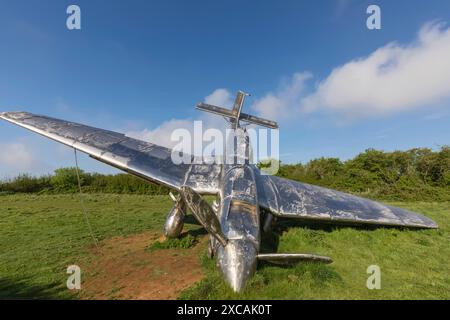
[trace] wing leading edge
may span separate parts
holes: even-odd
[[[262,175],[257,175],[258,193],[258,197],[259,205],[273,213],[276,216],[301,219],[318,222],[335,222],[352,225],[366,225],[391,226],[417,228],[437,228],[438,226],[434,221],[417,213],[412,212],[407,210],[387,205],[341,192],[321,187],[298,182],[274,176]]]
[[[157,145],[128,137],[120,133],[96,128],[76,123],[23,112],[0,113],[0,118],[25,128],[88,154],[92,157],[136,176],[179,190],[185,184],[201,194],[216,194],[219,189],[219,178],[221,171],[221,165],[184,164],[176,165],[171,161],[171,150]],[[348,224],[363,224],[425,228],[438,228],[437,224],[432,220],[414,212],[386,205],[337,191],[298,182],[274,176],[260,175],[256,169],[259,205],[277,216],[327,222],[342,222]]]
[[[188,185],[197,192],[203,194],[214,194],[218,192],[218,179],[221,169],[218,165],[185,164],[175,165],[171,159],[171,150],[157,145],[128,137],[123,134],[115,132],[92,127],[76,123],[24,112],[7,112],[0,114],[0,118],[20,126],[81,151],[98,160],[141,178],[179,190],[182,185]]]

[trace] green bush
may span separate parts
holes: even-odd
[[[405,151],[384,152],[379,150],[369,149],[353,158],[344,162],[336,158],[324,158],[314,159],[305,164],[284,164],[280,166],[278,176],[348,192],[376,199],[397,200],[441,201],[450,200],[450,147],[446,146],[437,151],[426,148],[417,148]],[[20,175],[14,179],[0,182],[0,194],[17,193],[67,193],[76,192],[78,187],[75,167],[56,169],[53,175],[34,177],[27,175]],[[80,170],[80,178],[83,192],[99,193],[140,194],[156,195],[168,193],[168,189],[127,174],[106,175],[95,173],[86,173]],[[262,163],[260,167],[266,165]]]
[[[55,170],[53,175],[38,177],[34,177],[27,175],[20,175],[13,179],[0,182],[0,194],[13,193],[71,193],[78,192],[78,182],[76,172],[76,168],[68,167],[70,168],[62,168]],[[94,193],[110,193],[123,194],[121,193],[155,195],[168,194],[169,190],[165,187],[154,184],[128,174],[106,175],[95,173],[86,173],[80,169],[80,180],[83,192]]]
[[[51,178],[51,184],[56,191],[63,192],[73,192],[77,190],[78,186],[77,169],[74,167],[64,168],[56,169],[53,176]],[[86,180],[85,177],[85,173],[81,170],[79,170],[80,180],[81,185],[83,186]]]
[[[425,148],[418,148],[405,151],[384,152],[379,150],[369,149],[353,158],[342,163],[338,158],[323,158],[311,160],[304,165],[300,163],[295,165],[282,165],[278,174],[280,176],[304,182],[362,195],[371,198],[391,200],[404,200],[441,201],[450,200],[450,147],[444,146],[438,152]]]
[[[16,178],[9,180],[0,182],[0,190],[3,194],[10,193],[34,193],[41,192],[50,188],[51,188],[51,182],[50,184],[51,176],[33,177],[29,175],[24,174],[16,177]]]

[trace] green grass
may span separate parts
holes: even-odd
[[[222,280],[213,263],[205,257],[201,258],[208,276],[196,286],[185,291],[180,298],[199,299],[363,299],[450,299],[450,270],[449,266],[450,256],[450,203],[400,202],[391,202],[391,204],[423,213],[432,218],[440,225],[440,230],[404,230],[383,228],[374,230],[346,228],[309,228],[285,222],[281,223],[280,234],[274,242],[278,242],[278,252],[316,253],[331,256],[335,262],[329,265],[304,263],[288,268],[281,268],[267,264],[260,266],[256,275],[240,295],[233,293]],[[381,290],[367,290],[366,282],[369,275],[366,272],[369,265],[378,265],[381,269]]]
[[[279,252],[308,252],[331,256],[335,262],[330,265],[304,263],[288,268],[275,267],[268,264],[261,265],[244,292],[239,295],[234,294],[222,280],[213,260],[208,259],[205,252],[201,258],[207,277],[197,285],[182,293],[181,298],[208,299],[226,298],[323,299],[383,299],[450,298],[450,202],[398,202],[391,204],[422,212],[436,221],[440,226],[440,230],[423,230],[419,231],[390,229],[312,228],[303,226],[284,220],[275,234],[265,239],[264,249],[269,252],[275,246]],[[87,250],[94,245],[88,231],[77,195],[0,195],[0,298],[78,298],[76,294],[66,289],[65,284],[67,278],[66,269],[69,264],[80,264],[89,259],[95,259]],[[150,230],[160,232],[166,215],[173,202],[166,196],[102,195],[88,194],[85,199],[92,227],[97,238],[102,239]],[[368,275],[365,270],[372,264],[380,265],[382,276],[381,290],[368,290],[365,285]]]
[[[163,241],[159,241],[159,240],[152,243],[145,249],[150,252],[156,250],[166,249],[177,248],[186,249],[190,248],[194,246],[198,243],[198,241],[196,237],[190,234],[184,234],[179,238],[171,239],[167,239]]]
[[[74,294],[65,287],[67,265],[80,264],[88,258],[88,249],[94,245],[86,224],[79,200],[79,195],[16,195],[0,196],[0,298],[75,298]],[[95,235],[99,240],[115,236],[131,234],[149,230],[160,231],[166,215],[172,204],[167,196],[111,195],[101,195],[89,194],[84,197],[91,225]]]

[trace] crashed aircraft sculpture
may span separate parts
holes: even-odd
[[[340,192],[324,188],[261,173],[257,166],[250,162],[250,146],[248,133],[241,122],[259,125],[274,129],[278,127],[277,123],[250,115],[241,112],[246,94],[239,90],[232,110],[202,103],[197,105],[197,109],[213,113],[225,117],[230,123],[236,138],[233,152],[233,156],[242,160],[232,164],[198,164],[194,161],[189,164],[174,164],[171,160],[171,149],[128,137],[123,134],[39,115],[23,112],[12,112],[0,113],[1,118],[83,152],[93,158],[151,182],[164,185],[178,192],[180,196],[170,194],[175,203],[168,215],[164,228],[164,234],[168,237],[178,237],[181,233],[186,212],[188,208],[199,222],[210,234],[209,253],[217,258],[217,263],[229,285],[237,292],[242,290],[246,282],[255,272],[258,260],[281,264],[308,260],[328,263],[332,260],[327,257],[311,254],[260,253],[261,232],[269,230],[273,217],[294,218],[306,221],[353,225],[393,226],[415,228],[437,228],[437,223],[419,214]],[[211,207],[201,195],[216,195],[217,199]]]

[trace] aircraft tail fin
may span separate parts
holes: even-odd
[[[232,110],[225,108],[204,103],[197,104],[196,109],[204,111],[223,116],[229,119],[238,126],[240,120],[242,121],[274,129],[278,129],[278,124],[274,121],[247,114],[241,112],[245,98],[248,94],[241,91],[238,91]]]
[[[232,112],[237,119],[239,118],[244,102],[246,96],[249,96],[249,94],[239,90],[237,93],[233,107]]]

